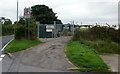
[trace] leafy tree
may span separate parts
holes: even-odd
[[[14,34],[14,27],[15,26],[11,25],[2,24],[2,34],[3,36],[7,35],[11,35]]]
[[[14,24],[17,24],[17,21],[15,21]]]
[[[8,25],[12,24],[12,21],[9,19],[5,19],[5,20],[4,24]]]
[[[36,19],[34,20],[38,21],[42,24],[53,24],[55,20],[57,24],[62,24],[61,20],[57,19],[56,13],[54,13],[52,9],[45,5],[36,5],[31,7],[32,9],[32,14]]]
[[[9,19],[4,17],[0,17],[0,22],[2,22],[4,24],[8,25],[12,24],[12,21]]]
[[[16,25],[17,27],[16,28],[15,35],[15,39],[20,40],[24,39],[28,39],[32,40],[37,38],[37,33],[36,35],[37,31],[36,33],[37,28],[36,30],[36,25],[34,24],[36,24],[34,19],[32,16],[30,19],[26,19],[26,22],[23,17],[22,16]],[[25,24],[26,23],[26,26]],[[28,23],[29,23],[29,24],[28,25]]]
[[[7,35],[11,35],[14,34],[14,26],[12,25],[12,21],[10,19],[3,17],[0,18],[3,22],[2,23],[2,34],[3,36]]]
[[[56,21],[57,24],[62,24],[62,21],[58,19]]]
[[[1,17],[2,20],[5,20],[5,17]]]

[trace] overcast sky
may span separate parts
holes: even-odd
[[[76,24],[77,22],[79,25],[82,21],[83,24],[87,24],[104,23],[113,24],[117,24],[118,18],[118,1],[120,0],[19,0],[19,16],[23,16],[23,9],[26,7],[31,7],[31,6],[39,4],[39,5],[43,4],[48,6],[53,9],[54,12],[57,13],[58,18],[64,23],[69,23],[74,20]],[[16,21],[16,7],[17,9],[16,4],[17,0],[0,0],[0,17],[6,17],[12,20],[12,21]]]

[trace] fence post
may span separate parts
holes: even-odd
[[[37,27],[37,37],[39,40],[39,24],[41,23],[37,22],[36,21]]]

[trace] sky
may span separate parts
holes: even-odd
[[[36,5],[43,5],[43,4],[48,6],[53,9],[54,12],[57,13],[58,19],[62,20],[62,21],[64,24],[69,23],[74,20],[75,24],[93,24],[98,23],[102,24],[107,23],[111,25],[118,24],[118,4],[119,0],[18,0],[19,2],[19,16],[23,16],[23,11],[25,7],[30,7]],[[17,6],[16,4],[17,0],[0,0],[0,17],[5,17],[11,19],[13,22],[17,20],[16,16],[17,16],[16,12]]]

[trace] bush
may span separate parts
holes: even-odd
[[[114,28],[103,27],[99,27],[95,26],[95,27],[85,30],[78,30],[76,31],[74,37],[73,35],[73,40],[80,40],[81,38],[87,40],[94,40],[92,41],[96,40],[99,40],[112,41],[119,43],[120,43],[120,29],[118,30],[112,29]]]
[[[25,27],[19,24],[16,25],[18,25],[15,32],[15,39],[19,40],[24,39],[25,39],[25,29],[26,31]]]
[[[35,40],[37,37],[37,35],[36,32],[37,34],[36,29],[37,31],[36,27],[35,20],[32,18],[26,20],[26,21],[22,18],[20,18],[20,21],[15,25],[17,25],[16,28],[15,35],[15,39],[20,40],[26,39]],[[26,26],[25,24],[26,22]],[[29,23],[29,24],[28,25],[28,23]]]
[[[120,29],[116,30],[112,28],[104,27],[99,27],[95,26],[95,27],[85,30],[77,30],[74,35],[72,39],[73,40],[77,40],[81,42],[81,44],[84,44],[88,46],[92,47],[98,51],[100,53],[113,53],[120,54],[119,50],[120,52]]]
[[[100,53],[111,53],[120,54],[119,50],[120,52],[120,45],[119,44],[112,41],[110,42],[111,41],[98,40],[94,41],[88,40],[80,40],[81,43],[82,41],[82,43],[95,49]]]
[[[2,24],[2,34],[3,36],[7,35],[11,35],[14,34],[14,25],[10,24],[5,25],[7,24]]]

